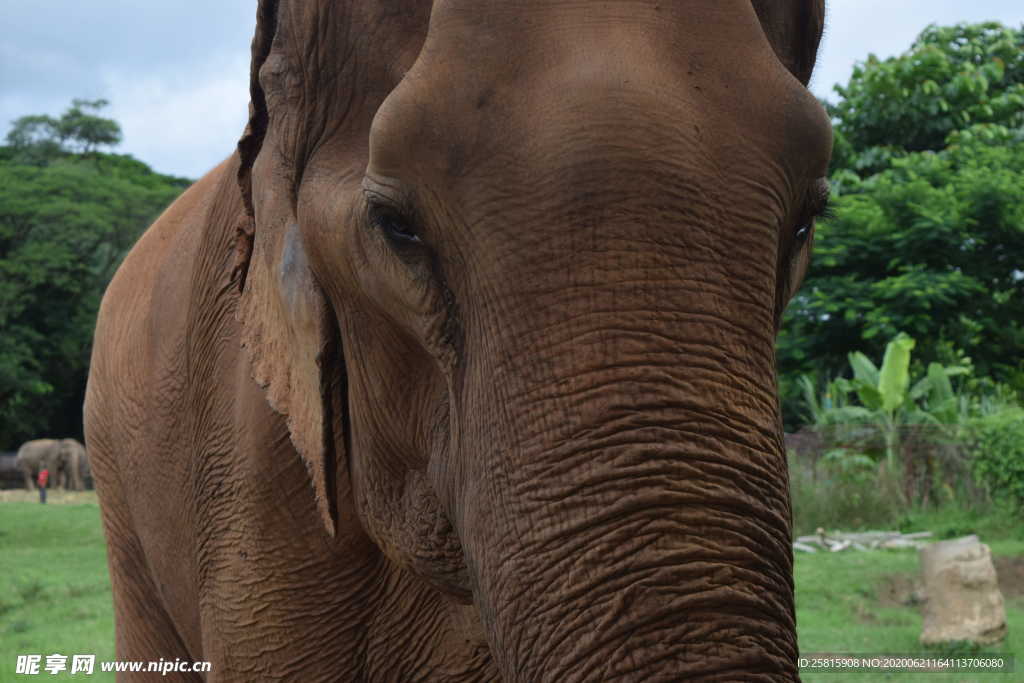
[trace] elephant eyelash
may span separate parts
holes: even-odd
[[[421,244],[422,239],[415,227],[414,222],[408,218],[401,212],[393,208],[371,200],[368,206],[368,223],[381,232],[387,241],[395,247],[402,247]]]
[[[798,225],[794,235],[797,242],[802,244],[809,238],[814,222],[818,220],[830,220],[836,216],[831,201],[830,187],[827,180],[822,179],[815,183],[809,203],[810,208],[807,212],[807,218]]]
[[[830,220],[835,218],[836,214],[834,206],[829,198],[826,198],[821,206],[817,209],[813,215],[814,220]]]
[[[831,190],[829,182],[825,179],[821,179],[814,184],[813,193],[811,197],[811,219],[829,220],[835,217],[834,209],[831,198]]]

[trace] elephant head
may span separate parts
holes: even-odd
[[[387,557],[459,604],[472,606],[500,669],[511,680],[572,680],[619,676],[668,681],[679,674],[796,673],[787,477],[776,392],[773,344],[780,317],[806,266],[813,218],[823,207],[831,137],[827,115],[806,88],[822,27],[822,2],[726,0],[578,3],[480,1],[324,3],[263,0],[253,50],[251,120],[242,142],[240,182],[250,217],[239,229],[240,316],[253,371],[275,409],[287,416],[291,439],[306,462],[324,525],[339,537],[365,533]]]

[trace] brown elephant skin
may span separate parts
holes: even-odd
[[[788,0],[605,1],[532,0],[309,2],[263,0],[253,45],[251,117],[237,152],[188,190],[143,236],[110,284],[99,315],[85,410],[88,448],[108,541],[119,659],[209,660],[211,681],[568,681],[791,680],[797,678],[789,498],[772,349],[780,315],[807,268],[813,220],[823,207],[832,134],[826,114],[806,88],[822,31],[823,3]]]

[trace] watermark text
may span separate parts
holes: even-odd
[[[211,663],[204,661],[194,662],[180,659],[166,660],[162,658],[156,661],[97,661],[95,654],[76,654],[68,655],[57,653],[50,654],[31,654],[17,655],[15,673],[23,675],[56,675],[60,673],[91,675],[95,672],[140,672],[155,673],[165,676],[171,673],[206,673],[211,671]]]

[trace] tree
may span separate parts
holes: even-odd
[[[9,146],[20,153],[23,158],[31,156],[33,160],[40,160],[52,158],[60,155],[63,151],[58,138],[56,119],[47,115],[29,115],[18,118],[7,135],[6,139]]]
[[[1024,32],[990,24],[927,28],[906,54],[883,61],[871,58],[856,69],[847,86],[835,88],[841,99],[828,107],[835,118],[836,153],[831,174],[835,218],[818,223],[812,266],[802,288],[788,309],[778,347],[780,381],[789,429],[795,428],[799,391],[794,378],[805,372],[826,380],[843,372],[848,354],[862,350],[874,357],[881,354],[885,340],[904,330],[919,340],[915,357],[921,364],[953,362],[959,349],[969,355],[979,372],[1024,391],[1024,191]]]
[[[40,116],[21,117],[6,139],[21,142],[21,146],[0,147],[0,330],[0,448],[11,450],[25,439],[43,435],[81,436],[81,412],[93,327],[102,292],[127,250],[158,213],[189,184],[189,180],[155,174],[144,164],[128,157],[101,154],[92,146],[98,138],[81,118],[65,115],[69,132],[63,144],[89,151],[90,157],[67,150],[48,158],[44,164],[35,164],[23,154],[44,139],[62,144],[54,131],[38,132],[50,123]],[[92,143],[66,142],[89,138]]]
[[[74,99],[72,106],[63,114],[58,122],[58,129],[63,144],[70,144],[73,151],[88,155],[93,152],[100,146],[117,146],[122,138],[120,125],[116,121],[86,113],[84,109],[100,110],[109,104],[105,99],[92,100]]]
[[[1024,348],[1024,178],[1024,138],[1007,130],[974,129],[953,138],[954,144],[940,153],[916,153],[892,162],[892,167],[863,181],[844,177],[842,193],[835,200],[835,218],[818,226],[812,270],[789,309],[780,344],[780,364],[787,370],[803,368],[811,361],[827,375],[840,371],[848,354],[863,347],[877,354],[883,341],[903,329],[928,343],[919,348],[924,361],[947,361],[940,341],[967,351],[981,372],[1024,386],[1020,349]]]
[[[57,119],[47,115],[27,115],[16,120],[6,138],[8,145],[18,153],[22,160],[34,163],[46,162],[65,153],[93,154],[100,146],[116,146],[122,139],[121,127],[116,121],[91,114],[85,110],[99,111],[110,103],[104,99],[89,100],[74,99],[71,106]]]
[[[899,56],[881,60],[871,54],[864,63],[856,66],[848,84],[834,88],[840,99],[828,108],[835,125],[836,140],[833,169],[849,169],[865,175],[883,168],[889,159],[910,152],[944,149],[948,135],[979,123],[994,123],[1013,128],[1024,125],[1024,27],[1014,30],[993,22],[977,24],[960,24],[950,27],[929,26],[919,36],[907,52]]]

